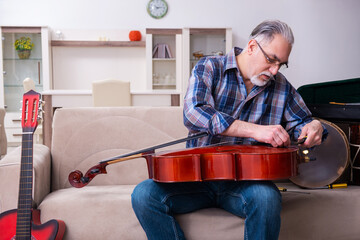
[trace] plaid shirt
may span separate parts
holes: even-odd
[[[198,139],[187,141],[187,147],[203,146],[223,142],[230,143],[252,144],[257,141],[251,138],[243,138],[223,136],[219,135],[226,130],[236,119],[252,123],[264,125],[281,125],[289,134],[292,140],[296,140],[300,136],[301,129],[304,125],[312,121],[311,114],[300,95],[279,71],[276,76],[263,87],[255,86],[248,95],[246,88],[237,66],[236,57],[243,50],[235,47],[232,51],[225,56],[213,56],[202,58],[192,70],[192,75],[189,80],[189,85],[184,102],[184,123],[191,133],[200,132],[208,132],[209,136]]]

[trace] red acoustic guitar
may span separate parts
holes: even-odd
[[[63,221],[59,220],[51,220],[41,225],[40,220],[40,211],[38,210],[32,209],[32,196],[33,174],[33,134],[38,124],[37,120],[39,107],[40,94],[32,90],[31,90],[23,95],[22,126],[22,150],[21,159],[20,180],[18,202],[18,208],[4,212],[0,216],[0,240],[62,240],[65,230],[65,225]]]

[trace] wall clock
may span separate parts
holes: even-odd
[[[166,1],[164,0],[150,0],[147,6],[147,10],[151,17],[158,19],[159,19],[165,16],[168,10],[168,6]]]

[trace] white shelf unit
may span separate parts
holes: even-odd
[[[25,26],[27,27],[17,26],[1,26],[1,31],[0,54],[2,61],[0,68],[1,73],[0,78],[0,107],[6,109],[5,122],[5,128],[9,146],[17,146],[21,144],[21,131],[21,102],[24,94],[23,79],[30,77],[35,82],[35,90],[39,92],[50,89],[50,75],[50,38],[48,28],[43,26],[35,27]],[[21,37],[30,37],[35,46],[28,59],[20,59],[14,47],[15,40]],[[41,124],[37,128],[36,134],[35,142],[41,143]]]
[[[225,55],[231,50],[233,46],[232,41],[232,28],[184,28],[183,31],[183,77],[184,79],[181,90],[183,96],[186,92],[187,88],[187,83],[191,73],[192,69],[200,58],[195,58],[192,53],[200,53],[204,56],[212,55],[216,55],[220,53],[220,52]]]
[[[7,104],[8,106],[7,111],[14,112],[20,112],[19,108],[23,93],[23,87],[22,83],[25,78],[30,77],[36,83],[36,90],[41,91],[50,89],[50,65],[49,58],[50,54],[49,49],[50,42],[48,28],[46,27],[15,27],[1,26],[1,30],[0,32],[2,41],[0,43],[0,55],[2,59],[2,63],[0,66],[0,70],[2,73],[0,79],[0,91],[2,94],[0,100],[0,107],[4,108]],[[35,45],[29,59],[19,59],[13,44],[17,38],[24,37],[30,37]]]
[[[146,83],[146,90],[174,90],[174,93],[180,93],[182,88],[182,29],[146,29],[146,51],[147,67],[146,72],[147,76]],[[157,44],[166,44],[170,51],[171,55],[169,58],[161,58],[153,57],[153,52]]]

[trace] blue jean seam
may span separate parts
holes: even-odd
[[[173,231],[175,235],[175,239],[178,240],[179,238],[178,233],[176,229],[176,226],[175,221],[173,216],[171,216],[170,219],[171,219]],[[166,209],[166,213],[170,216],[169,214],[170,210],[169,212],[169,207],[165,204],[164,204]],[[162,203],[164,203],[163,200]]]
[[[245,207],[247,204],[246,200],[243,198],[242,194],[239,194],[228,191],[224,192],[227,194],[241,199],[243,204],[244,204]],[[246,211],[245,214],[246,216]]]
[[[240,198],[244,205],[245,206],[247,205],[247,203],[245,199],[243,198],[242,194],[239,194],[228,191],[225,192],[225,193],[232,196]],[[246,228],[244,228],[244,239],[247,240],[249,239],[247,233]],[[245,210],[247,209],[244,207],[245,216],[245,220],[247,215],[247,214]]]

